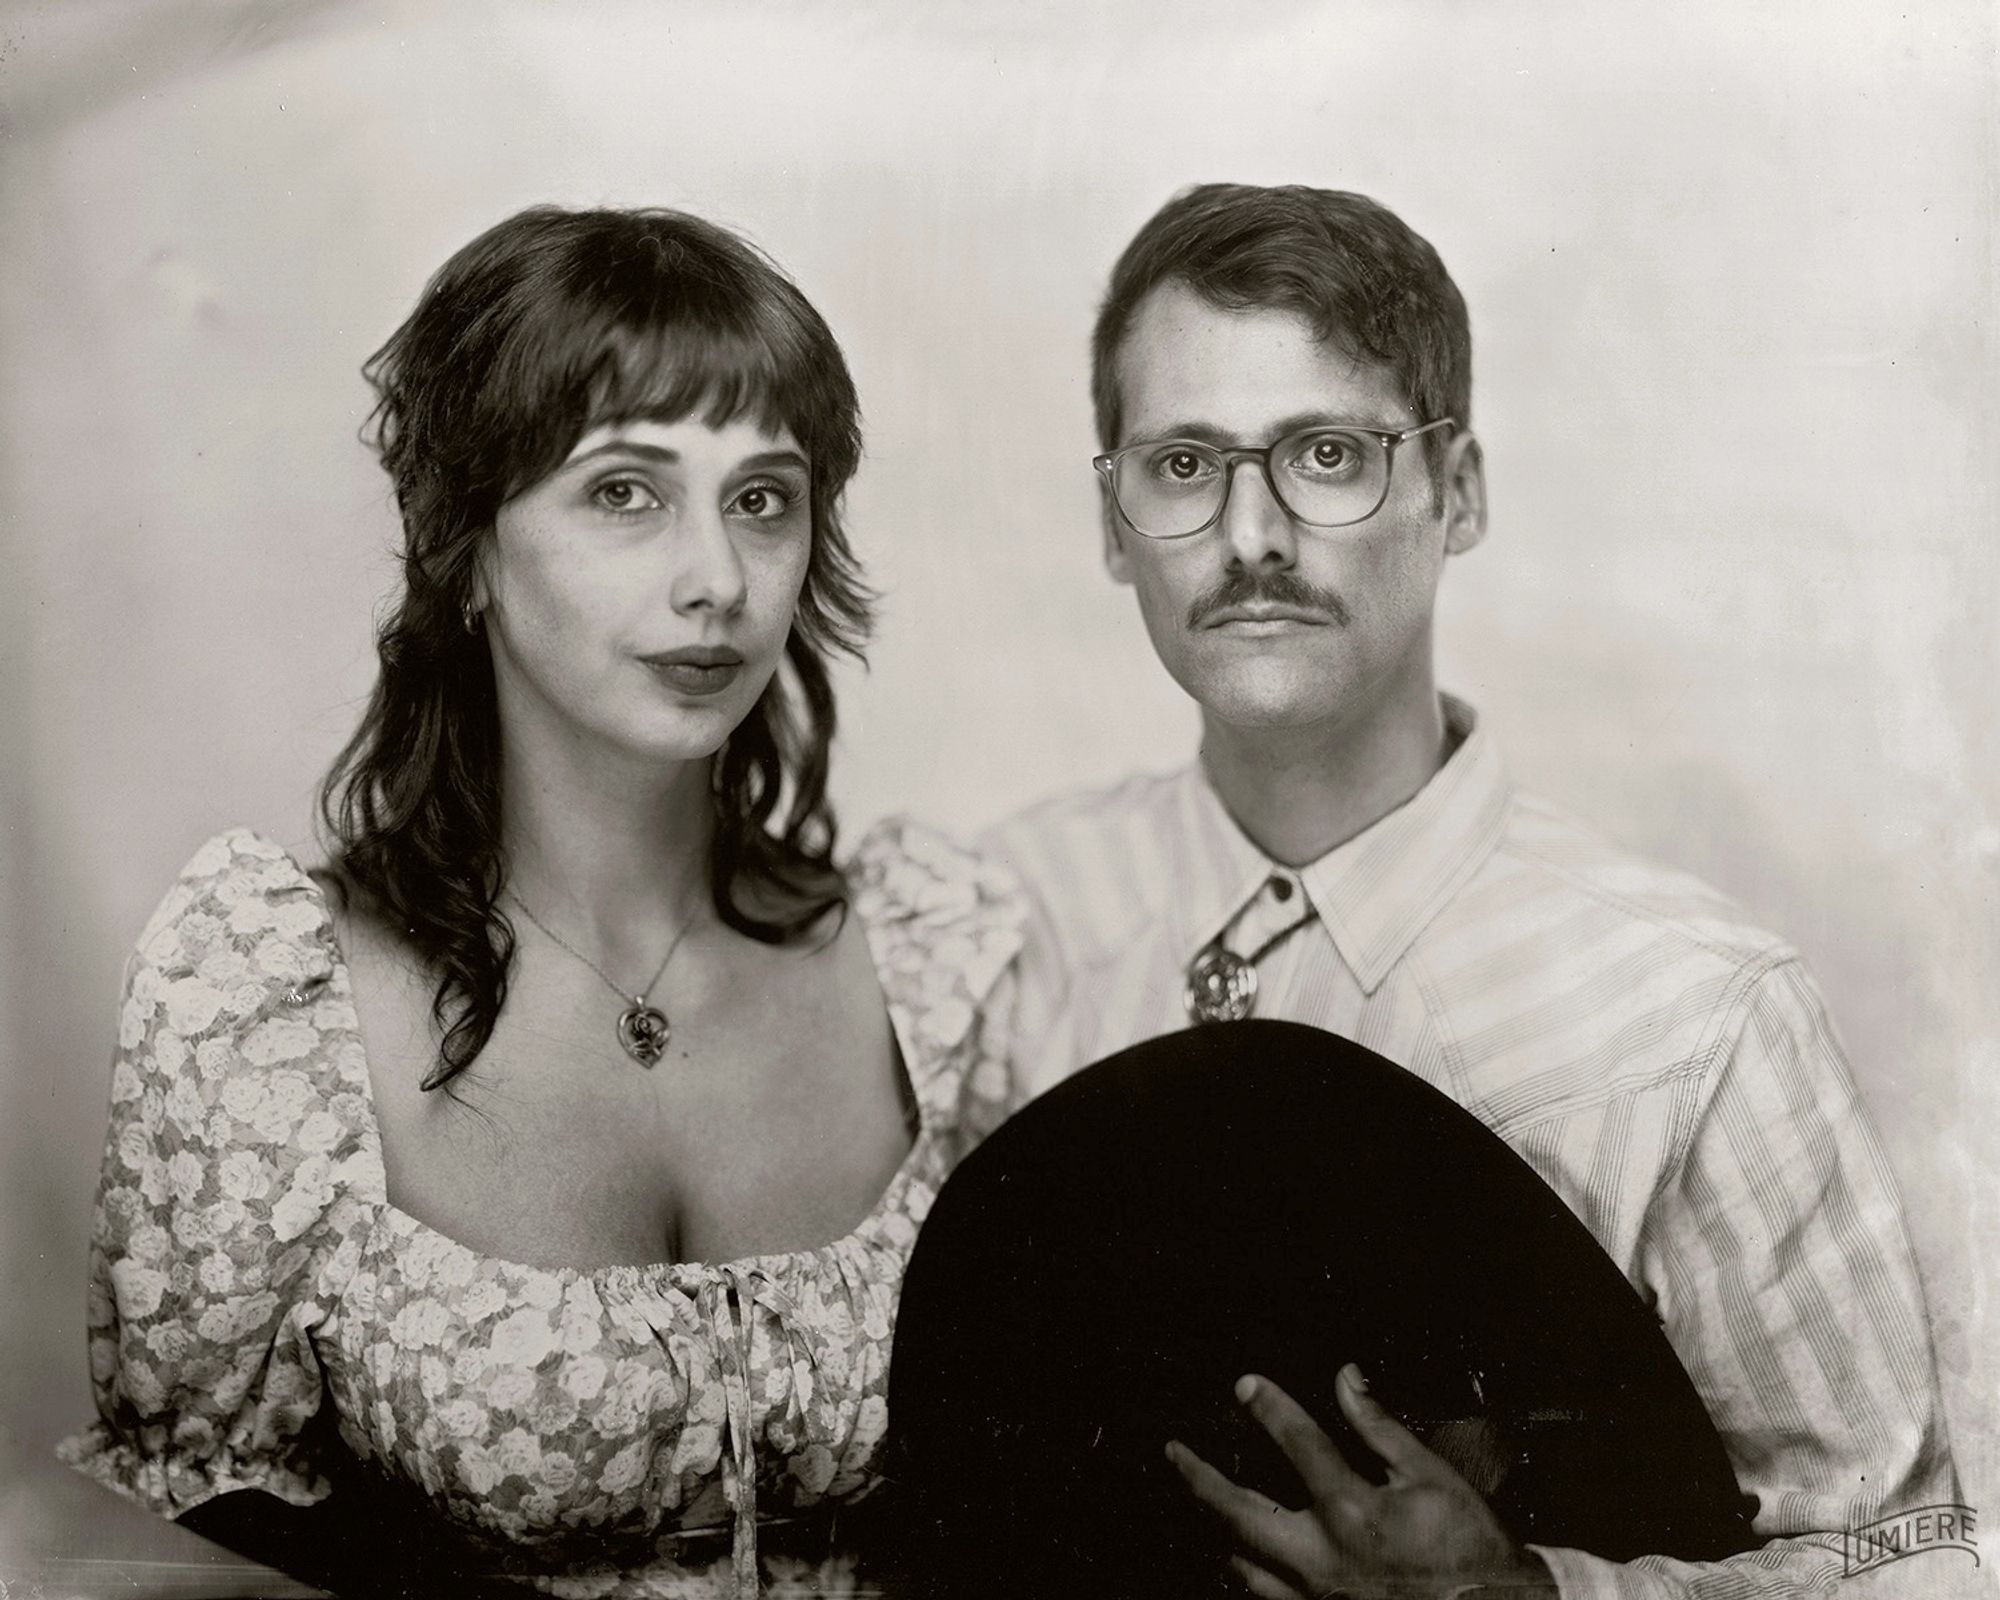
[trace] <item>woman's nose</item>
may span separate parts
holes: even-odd
[[[734,615],[744,605],[747,587],[743,563],[720,510],[710,509],[686,518],[681,524],[675,541],[679,562],[672,583],[672,602],[677,612],[710,611],[725,616]]]

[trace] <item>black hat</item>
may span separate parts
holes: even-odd
[[[1294,1471],[1231,1395],[1236,1378],[1251,1371],[1274,1380],[1317,1417],[1356,1468],[1380,1481],[1380,1465],[1343,1420],[1332,1384],[1342,1364],[1357,1361],[1379,1400],[1477,1485],[1516,1538],[1627,1559],[1647,1552],[1708,1559],[1752,1545],[1745,1505],[1718,1437],[1651,1311],[1559,1196],[1475,1117],[1424,1081],[1351,1041],[1295,1023],[1253,1021],[1196,1028],[1126,1050],[1068,1080],[1015,1116],[957,1169],[925,1222],[905,1281],[890,1373],[891,1472],[905,1510],[898,1535],[913,1594],[1109,1597],[1210,1592],[1228,1542],[1163,1456],[1176,1437],[1235,1480],[1294,1507],[1308,1499]]]

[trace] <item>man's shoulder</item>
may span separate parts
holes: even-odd
[[[1551,914],[1591,912],[1599,926],[1624,925],[1636,933],[1642,929],[1694,960],[1704,955],[1726,968],[1761,970],[1797,957],[1794,948],[1733,898],[1697,876],[1624,845],[1568,811],[1532,793],[1516,791],[1503,833],[1482,877],[1487,892],[1542,900]]]
[[[1725,894],[1686,871],[1661,865],[1536,796],[1515,792],[1493,850],[1417,937],[1411,966],[1428,1013],[1444,1020],[1459,1098],[1509,1139],[1627,1095],[1654,1096],[1673,1127],[1692,1128],[1759,1007],[1775,990],[1808,985],[1791,947]]]
[[[1087,948],[1116,946],[1153,915],[1155,901],[1167,891],[1191,767],[1133,773],[1104,784],[1063,792],[1035,802],[986,829],[975,842],[978,850],[1010,866],[1032,892],[1048,916],[1060,924],[1076,958]]]
[[[1033,803],[990,827],[978,840],[980,850],[1002,857],[1030,880],[1067,877],[1081,859],[1101,860],[1132,848],[1149,853],[1170,838],[1190,767],[1132,773],[1104,784],[1059,793]]]

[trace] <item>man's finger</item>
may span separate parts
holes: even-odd
[[[1333,1442],[1313,1418],[1274,1382],[1248,1375],[1237,1383],[1236,1395],[1284,1452],[1317,1503],[1351,1499],[1372,1487],[1346,1464]]]
[[[1229,1564],[1233,1576],[1246,1591],[1262,1600],[1311,1600],[1302,1591],[1261,1565],[1240,1554],[1231,1557]]]
[[[1358,1366],[1350,1363],[1341,1369],[1336,1386],[1341,1409],[1362,1439],[1387,1463],[1393,1472],[1409,1478],[1424,1478],[1452,1471],[1373,1397]]]
[[[1309,1514],[1291,1511],[1279,1503],[1234,1483],[1177,1440],[1167,1445],[1167,1456],[1199,1501],[1222,1520],[1245,1553],[1281,1570],[1294,1570],[1300,1552],[1301,1522]]]

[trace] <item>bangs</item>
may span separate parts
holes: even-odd
[[[511,225],[531,230],[534,242],[445,288],[464,303],[463,318],[434,366],[470,379],[470,405],[444,429],[443,455],[461,440],[468,452],[465,490],[476,500],[505,499],[556,470],[586,433],[639,420],[678,424],[692,419],[713,428],[750,420],[770,434],[788,430],[809,458],[818,493],[836,494],[859,463],[858,406],[840,348],[811,304],[774,266],[735,236],[675,213],[533,213],[516,220],[473,249],[501,251]]]
[[[597,428],[640,420],[671,424],[693,418],[714,429],[748,418],[771,435],[788,429],[810,453],[814,428],[801,411],[805,379],[758,328],[728,327],[701,316],[681,316],[645,328],[618,321],[595,331],[583,363],[577,439]]]

